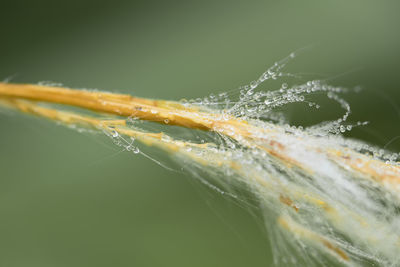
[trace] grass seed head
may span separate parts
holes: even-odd
[[[141,153],[137,142],[164,150],[204,183],[222,194],[226,194],[239,201],[244,201],[243,193],[253,196],[260,212],[264,216],[277,265],[294,265],[320,266],[334,262],[347,266],[371,264],[386,266],[399,264],[398,254],[400,247],[400,176],[399,155],[365,143],[344,138],[341,134],[365,123],[347,123],[351,111],[350,105],[340,96],[349,89],[331,86],[320,80],[314,80],[298,85],[281,84],[279,89],[267,91],[259,89],[264,82],[293,76],[282,71],[292,55],[275,64],[250,84],[239,88],[239,96],[234,92],[211,95],[206,98],[179,102],[138,98],[125,95],[86,90],[74,90],[60,87],[26,84],[0,84],[0,100],[3,105],[27,113],[47,118],[71,126],[99,131],[110,137],[117,145],[136,154]],[[276,110],[293,103],[302,103],[318,110],[319,105],[307,98],[318,92],[337,102],[344,112],[338,119],[307,127],[296,127],[288,125],[284,115]],[[155,122],[166,125],[164,130],[158,132],[150,131],[142,121]],[[181,126],[184,134],[167,133],[170,126]],[[82,108],[78,111],[69,109],[68,106]]]

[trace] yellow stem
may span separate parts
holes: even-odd
[[[199,129],[217,132],[237,140],[239,137],[250,141],[257,147],[264,150],[271,155],[280,159],[283,163],[296,166],[308,172],[297,160],[289,156],[284,145],[273,138],[274,130],[261,128],[239,118],[209,110],[201,110],[195,107],[187,107],[174,101],[152,100],[134,97],[129,95],[83,90],[75,90],[66,88],[45,86],[29,84],[20,84],[0,83],[0,99],[21,99],[67,105],[120,116],[129,117],[171,125],[183,126],[192,129]],[[400,184],[398,178],[400,174],[400,167],[380,161],[351,150],[345,153],[335,148],[324,152],[334,161],[349,166],[354,170],[374,179],[395,190],[400,191]],[[13,102],[21,111],[33,113],[32,107],[28,108],[25,104]],[[54,114],[56,110],[47,110],[46,113],[35,114],[51,118],[50,114]],[[77,119],[76,114],[67,118],[71,120]],[[77,120],[93,120],[93,119],[82,117]],[[100,123],[97,121],[90,121],[89,124]],[[260,146],[260,142],[252,142],[259,141],[264,145]],[[38,105],[34,109],[39,110]],[[269,137],[268,141],[265,136]]]

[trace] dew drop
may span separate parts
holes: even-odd
[[[248,95],[250,96],[254,94],[254,91],[251,89],[247,91],[247,95]]]

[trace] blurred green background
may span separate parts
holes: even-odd
[[[349,135],[399,152],[400,140],[387,143],[400,134],[400,91],[398,87],[400,66],[400,2],[363,0],[313,1],[170,1],[141,1],[1,1],[0,78],[12,77],[13,82],[53,81],[74,88],[95,88],[152,98],[174,99],[203,97],[211,93],[234,89],[253,80],[269,66],[301,47],[309,47],[287,66],[287,72],[303,73],[305,79],[324,78],[333,84],[347,87],[362,86],[362,93],[346,95],[353,109],[350,121],[369,121],[370,125],[353,130]],[[143,157],[123,152],[106,138],[75,132],[47,121],[0,110],[0,266],[268,266],[271,262],[268,237],[262,222],[231,201],[197,183],[188,175],[168,171]],[[308,124],[340,116],[341,110],[328,101],[318,112],[296,107],[288,108],[287,113],[292,122]]]

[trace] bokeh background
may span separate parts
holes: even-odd
[[[303,74],[304,79],[326,79],[332,84],[348,87],[361,86],[364,91],[346,96],[354,111],[349,121],[370,121],[368,126],[354,129],[349,135],[398,152],[400,148],[400,140],[388,142],[400,134],[400,92],[399,88],[400,62],[400,1],[347,0],[327,1],[234,1],[230,0],[176,1],[155,0],[139,1],[26,1],[1,1],[0,78],[18,82],[54,81],[75,88],[94,88],[146,97],[178,100],[202,97],[212,93],[234,89],[253,80],[269,66],[296,50],[306,48],[286,67],[288,72]],[[268,237],[261,220],[238,205],[196,182],[187,174],[169,171],[143,157],[123,152],[106,138],[76,132],[46,121],[0,110],[0,266],[268,266],[271,262]],[[294,124],[308,124],[341,116],[341,111],[336,105],[323,100],[319,112],[302,107],[290,107],[285,112]]]

